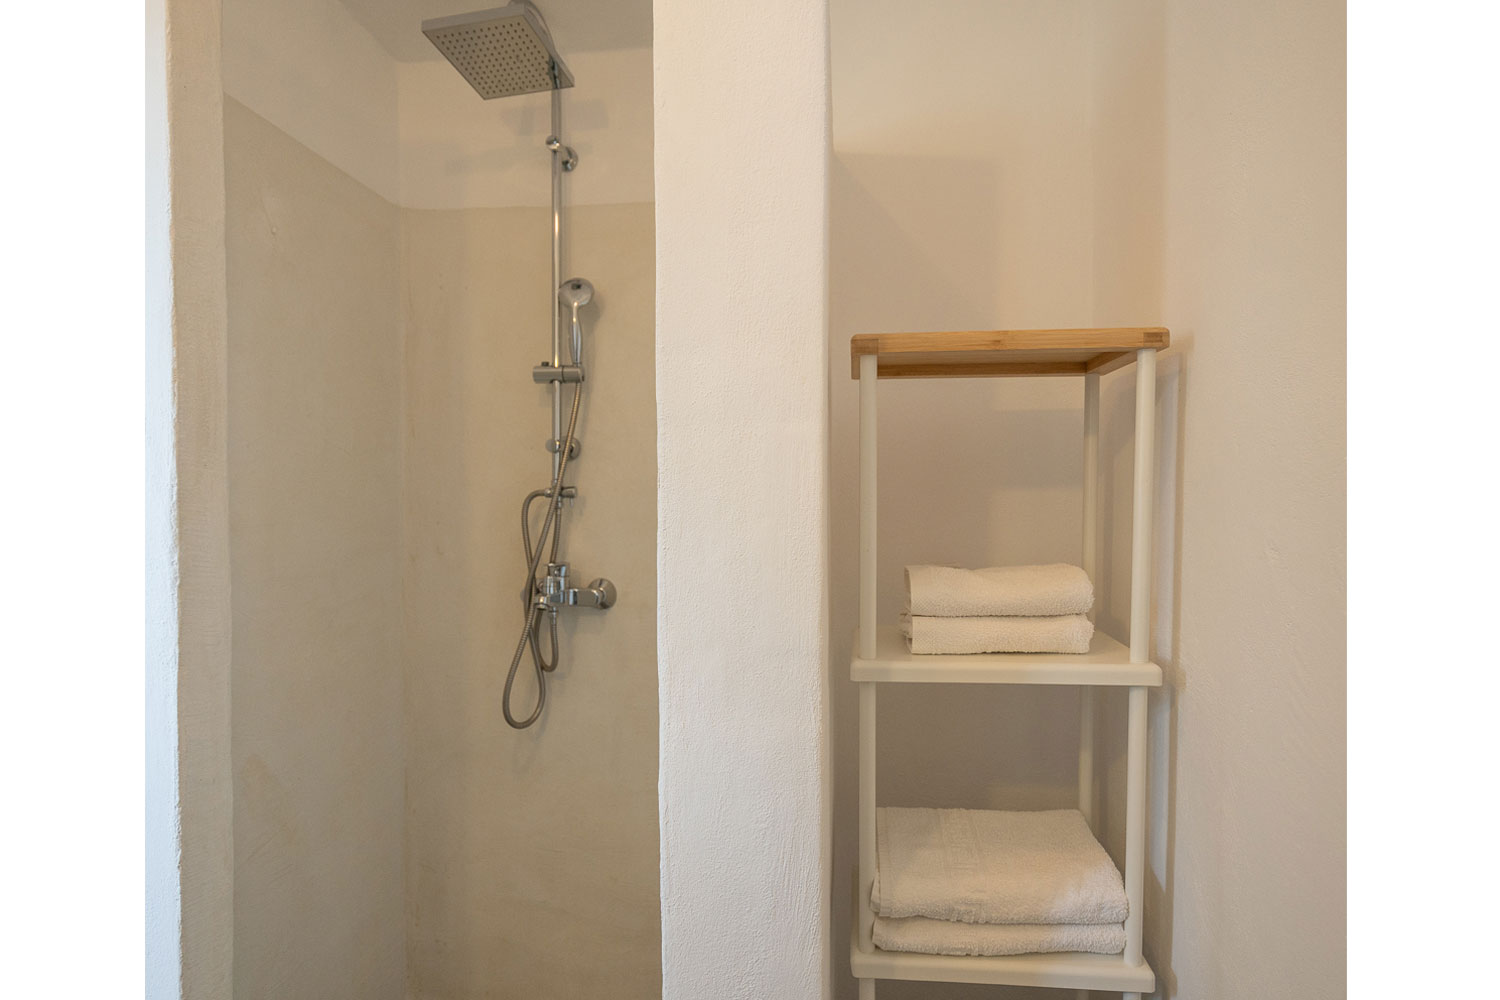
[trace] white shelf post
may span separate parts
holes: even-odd
[[[859,403],[859,484],[860,494],[859,555],[860,573],[859,656],[868,660],[876,656],[876,422],[877,356],[860,356]],[[873,950],[873,915],[871,895],[876,864],[876,685],[871,681],[859,684],[859,881],[858,892],[859,950],[868,953]],[[860,1000],[874,1000],[874,980],[860,980]]]
[[[1145,832],[1147,687],[1135,686],[1129,690],[1127,742],[1126,839],[1124,880],[1128,904],[1128,914],[1125,922],[1126,942],[1124,957],[1126,964],[1139,967],[1143,960],[1143,892]]]
[[[1093,826],[1094,714],[1095,703],[1093,687],[1083,685],[1080,689],[1081,702],[1078,771],[1078,807],[1091,831]]]
[[[876,741],[875,736],[876,714],[876,684],[872,682],[859,683],[859,752],[860,766],[859,789],[859,875],[858,908],[860,950],[867,953],[873,951],[873,911],[871,898],[876,865]]]
[[[1084,376],[1084,438],[1082,568],[1097,590],[1098,436],[1099,432],[1099,376],[1094,373]],[[1081,705],[1078,768],[1078,795],[1079,809],[1089,826],[1093,828],[1094,717],[1095,695],[1092,687],[1084,686],[1080,688]]]
[[[1144,663],[1150,660],[1150,627],[1151,541],[1153,509],[1156,352],[1153,348],[1137,351],[1136,374],[1136,401],[1132,544],[1131,555],[1130,653],[1132,663]]]
[[[1130,653],[1133,664],[1150,661],[1151,535],[1153,508],[1156,370],[1156,350],[1143,349],[1136,352],[1136,402],[1131,591]],[[1142,963],[1145,828],[1147,689],[1141,685],[1130,688],[1128,708],[1125,871],[1124,878],[1129,909],[1125,927],[1126,934],[1125,963],[1136,967]]]
[[[1084,459],[1082,505],[1082,567],[1097,591],[1098,452],[1100,376],[1088,373],[1084,378]],[[1080,728],[1078,766],[1078,807],[1089,827],[1093,830],[1094,728],[1095,693],[1092,686],[1081,686],[1080,691]],[[1087,1000],[1090,991],[1081,989],[1076,992],[1077,1000]],[[1095,618],[1097,614],[1091,609],[1090,618]]]
[[[871,659],[876,655],[876,515],[877,419],[876,415],[877,357],[873,355],[860,356],[859,403],[859,489],[860,493],[859,546],[860,583],[859,634],[860,658]]]
[[[1097,587],[1098,456],[1100,407],[1100,376],[1096,374],[1084,375],[1084,435],[1082,568]]]

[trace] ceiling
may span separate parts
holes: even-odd
[[[650,47],[652,40],[652,0],[533,0],[545,18],[559,53],[566,59],[570,53],[579,52]],[[408,62],[441,58],[419,29],[425,19],[502,6],[506,0],[340,0],[354,18],[399,61]]]

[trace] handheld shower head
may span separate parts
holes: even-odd
[[[563,282],[558,291],[558,299],[562,305],[571,308],[571,363],[580,367],[582,363],[581,354],[582,332],[578,309],[592,301],[594,289],[591,283],[583,278],[575,277]]]
[[[591,283],[585,279],[575,277],[564,282],[559,289],[559,301],[564,305],[576,309],[588,304],[593,297],[594,289]]]

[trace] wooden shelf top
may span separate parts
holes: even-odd
[[[1134,362],[1136,350],[1146,348],[1165,349],[1169,344],[1169,331],[1162,327],[1125,327],[1121,328],[858,334],[851,339],[852,378],[858,379],[861,356],[875,355],[878,378],[915,378],[1069,376],[1107,373]]]
[[[856,634],[850,676],[856,682],[1024,684],[1041,685],[1161,686],[1162,669],[1154,663],[1131,664],[1128,647],[1096,628],[1087,654],[1024,653],[955,655],[912,654],[898,625],[877,626],[875,657],[868,660],[858,657],[858,638]]]

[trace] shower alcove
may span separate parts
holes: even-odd
[[[658,997],[661,991],[656,762],[654,303],[651,2],[543,0],[538,4],[574,85],[561,92],[564,138],[580,162],[562,181],[562,273],[587,277],[596,293],[583,309],[589,389],[580,413],[561,546],[583,577],[609,575],[621,597],[607,613],[569,608],[559,618],[562,663],[548,678],[546,709],[531,730],[510,730],[500,700],[523,617],[518,595],[525,566],[517,515],[523,496],[549,480],[552,399],[532,368],[551,357],[557,296],[550,247],[549,92],[484,101],[423,36],[422,22],[487,6],[458,0],[223,0],[222,36],[228,271],[228,372],[234,836],[234,995],[367,1000],[468,1000],[501,995]],[[537,697],[528,662],[516,680],[516,707],[523,716]]]

